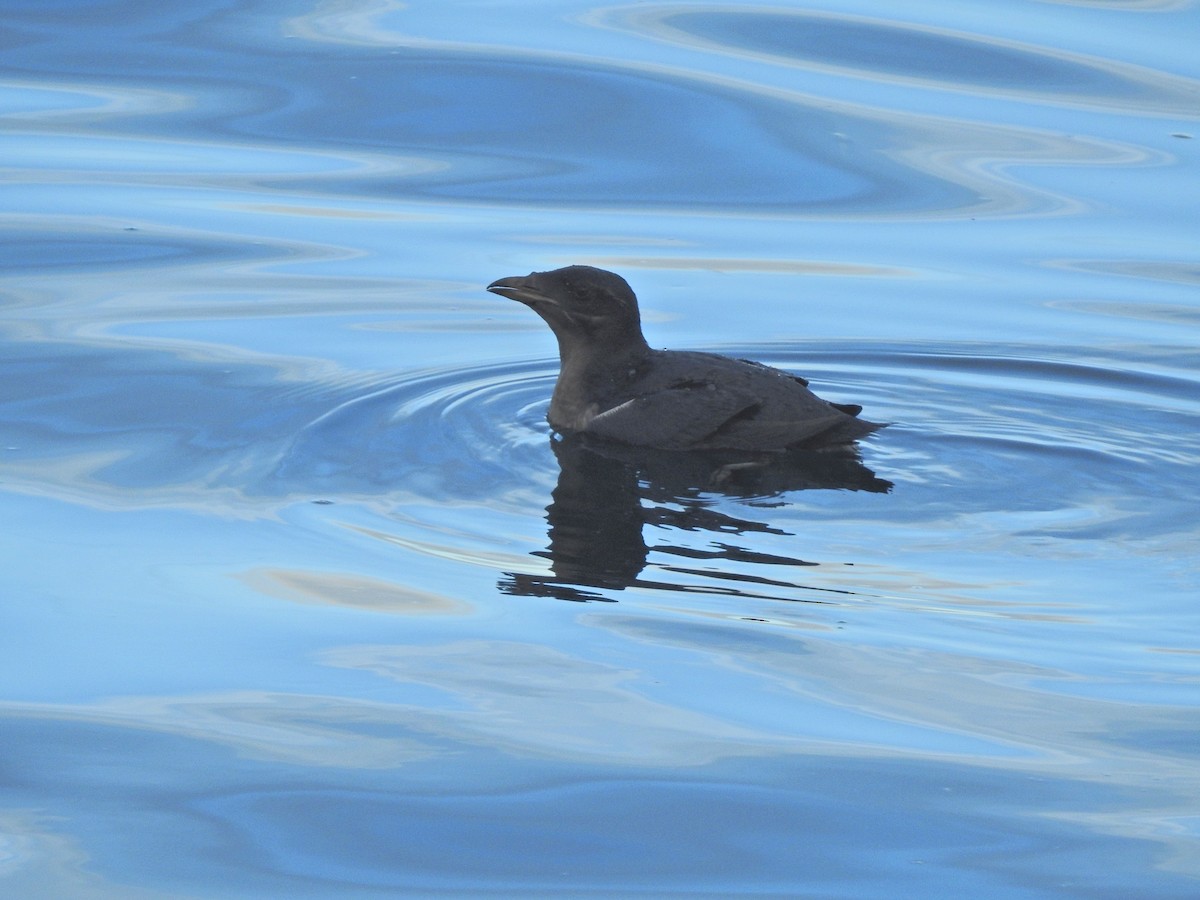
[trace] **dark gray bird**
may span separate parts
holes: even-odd
[[[636,296],[622,276],[598,268],[576,265],[521,277],[501,278],[488,286],[488,291],[525,303],[546,321],[558,339],[561,366],[548,414],[549,423],[559,433],[581,433],[631,445],[673,450],[733,450],[757,452],[845,445],[884,426],[858,418],[861,406],[825,402],[810,391],[804,379],[761,364],[708,353],[651,349],[643,338]]]

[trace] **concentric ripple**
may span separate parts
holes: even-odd
[[[1186,351],[1124,348],[1107,356],[1092,349],[982,345],[934,346],[894,345],[847,352],[836,349],[781,353],[768,360],[785,368],[802,368],[817,386],[829,384],[826,394],[844,395],[897,424],[870,442],[870,458],[885,476],[899,483],[896,499],[954,486],[953,503],[959,509],[1008,511],[1045,508],[1106,509],[1116,522],[1124,509],[1138,521],[1137,530],[1153,525],[1148,502],[1170,507],[1178,501],[1180,483],[1195,483],[1194,468],[1200,460],[1200,402],[1199,355]],[[911,520],[942,504],[935,495],[905,506],[904,517]]]
[[[307,425],[285,451],[274,477],[288,489],[331,495],[376,495],[398,491],[455,501],[495,498],[498,486],[526,481],[531,453],[540,448],[549,462],[545,413],[558,364],[544,361],[504,365],[427,370],[385,383],[362,385],[356,395],[337,404]]]
[[[1069,460],[1087,457],[1114,475],[1152,463],[1185,466],[1200,460],[1200,441],[1185,421],[1200,415],[1200,393],[1194,360],[1179,354],[1127,351],[1122,359],[1105,359],[1085,349],[1069,357],[1060,349],[1030,347],[886,345],[882,346],[787,348],[768,346],[724,349],[732,355],[758,359],[812,379],[815,390],[830,399],[864,404],[869,414],[895,424],[867,442],[872,458],[889,462],[889,476],[913,484],[980,477],[977,467],[989,459],[1021,457],[1026,480],[1040,463],[1054,468]],[[280,463],[278,473],[287,483],[310,490],[357,493],[402,488],[462,499],[485,499],[504,483],[523,481],[536,453],[544,461],[549,428],[543,419],[557,373],[557,361],[542,360],[501,365],[426,370],[387,382],[358,384],[355,395],[320,414],[297,434]]]
[[[871,416],[894,424],[862,445],[865,465],[897,486],[891,494],[794,489],[755,495],[727,491],[713,481],[656,480],[654,469],[626,460],[583,463],[552,446],[544,416],[557,368],[554,360],[419,372],[394,382],[367,386],[311,421],[290,444],[273,478],[285,494],[338,500],[391,499],[391,511],[356,526],[408,548],[501,568],[500,586],[506,592],[597,599],[628,587],[707,594],[835,601],[841,596],[892,596],[901,577],[891,572],[872,588],[846,579],[850,562],[861,580],[871,553],[865,534],[907,528],[915,544],[993,545],[1001,534],[1018,547],[1023,540],[1068,539],[1090,554],[1103,540],[1145,540],[1177,530],[1200,486],[1200,387],[1194,354],[1125,350],[1120,357],[1035,347],[886,345],[846,346],[725,348],[806,375],[826,398],[863,403]],[[475,507],[488,527],[448,538],[436,506]],[[524,535],[526,560],[512,553],[512,535]],[[822,522],[820,540],[812,540],[813,522]]]

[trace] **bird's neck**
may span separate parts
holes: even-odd
[[[615,350],[610,346],[592,343],[584,345],[566,346],[560,342],[560,372],[553,395],[548,418],[552,427],[559,431],[582,431],[593,417],[609,407],[605,401],[621,395],[625,387],[636,378],[639,369],[652,352],[640,334],[635,339],[624,342],[620,348]]]

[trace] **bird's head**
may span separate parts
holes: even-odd
[[[636,296],[623,277],[605,270],[584,265],[574,265],[549,271],[499,279],[488,286],[489,291],[524,303],[545,320],[558,339],[561,353],[564,358],[577,352],[616,352],[645,348]]]

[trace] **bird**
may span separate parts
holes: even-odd
[[[545,321],[557,339],[561,366],[546,417],[552,429],[563,435],[579,434],[632,446],[676,451],[741,451],[757,453],[845,446],[885,426],[860,418],[861,406],[825,401],[809,390],[806,379],[760,363],[706,352],[651,349],[643,334],[637,297],[625,279],[616,273],[586,265],[571,266],[496,280],[486,287],[489,292],[526,304]]]

